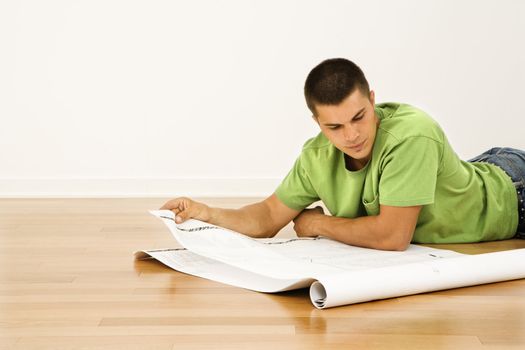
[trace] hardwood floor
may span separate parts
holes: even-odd
[[[272,295],[248,291],[176,272],[155,261],[135,261],[132,254],[135,250],[173,247],[177,246],[165,226],[146,211],[159,208],[167,199],[0,199],[0,349],[257,349],[525,349],[525,279],[391,299],[317,311],[311,304],[306,289]],[[511,240],[491,243],[438,246],[467,253],[479,253],[525,247],[525,241]],[[239,207],[255,199],[202,199],[212,205],[227,207]],[[291,226],[287,226],[280,235],[293,236]]]

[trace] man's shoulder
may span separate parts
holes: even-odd
[[[302,151],[316,151],[324,149],[329,148],[331,144],[330,142],[322,132],[319,132],[317,136],[310,138],[303,144]]]
[[[339,150],[327,139],[325,135],[321,131],[318,135],[309,139],[304,143],[300,156],[301,163],[304,168],[311,168],[326,167],[328,164],[337,160]]]
[[[400,141],[413,137],[424,137],[432,139],[439,142],[444,142],[444,137],[443,132],[439,124],[426,112],[419,108],[409,104],[388,102],[376,105],[376,111],[381,120],[379,128],[380,131]]]

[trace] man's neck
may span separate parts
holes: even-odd
[[[352,158],[346,154],[344,154],[345,166],[346,169],[350,171],[356,171],[360,170],[366,166],[369,160],[370,159],[365,159],[359,160]]]

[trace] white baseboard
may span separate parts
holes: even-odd
[[[62,179],[50,178],[48,179],[0,179],[0,198],[68,198],[79,197],[86,198],[95,197],[99,198],[142,197],[176,197],[180,196],[203,197],[265,197],[271,195],[279,184],[282,179],[272,178],[213,178],[149,179],[135,179],[131,178],[121,179],[116,178],[106,179]]]

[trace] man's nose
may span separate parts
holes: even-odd
[[[349,126],[344,126],[344,130],[343,131],[345,140],[350,142],[354,141],[358,138],[359,134],[356,129]]]

